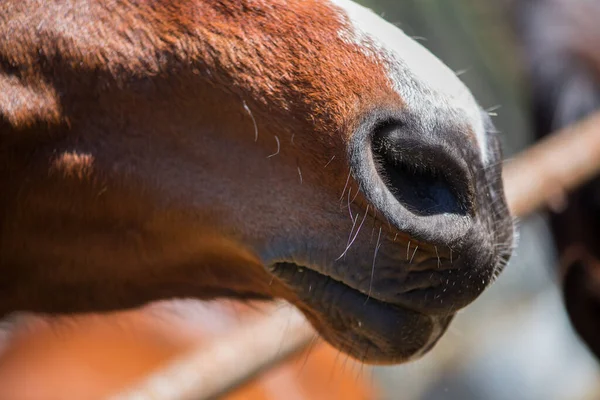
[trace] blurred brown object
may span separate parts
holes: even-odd
[[[6,339],[6,347],[0,357],[0,399],[23,400],[45,399],[102,399],[114,394],[190,351],[212,343],[212,339],[243,325],[249,320],[265,313],[256,309],[264,306],[247,306],[230,302],[204,304],[192,301],[160,303],[136,310],[103,315],[85,315],[48,320],[40,317],[23,317],[16,320]],[[262,374],[258,379],[239,388],[223,398],[228,400],[319,399],[335,399],[364,400],[376,397],[366,369],[324,343],[315,341],[309,348],[277,367]]]
[[[526,69],[531,98],[530,104],[533,118],[533,127],[537,138],[552,141],[561,140],[552,133],[579,122],[600,109],[600,3],[586,0],[520,0],[513,3],[518,36],[523,48],[523,59]],[[588,134],[579,141],[563,142],[564,146],[570,147],[563,157],[548,158],[539,168],[556,171],[556,181],[546,181],[543,185],[555,185],[559,206],[550,208],[550,220],[555,241],[561,262],[558,274],[561,280],[565,306],[573,326],[595,355],[600,359],[600,178],[595,178],[569,193],[561,192],[564,180],[572,178],[566,175],[572,173],[591,176],[600,156],[594,144],[600,140],[600,118],[593,117],[585,122]],[[574,172],[565,167],[575,161],[581,165],[581,169]],[[541,185],[538,181],[523,184]],[[574,189],[572,185],[565,189]]]
[[[567,194],[579,186],[595,177],[600,170],[600,112],[581,122],[565,128],[524,152],[517,157],[506,162],[503,172],[505,184],[505,191],[510,209],[512,214],[519,217],[527,216],[541,207],[547,207],[557,209],[568,207]]]

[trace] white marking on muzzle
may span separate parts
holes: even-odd
[[[488,160],[487,144],[485,127],[481,115],[481,110],[470,92],[453,71],[421,45],[409,37],[400,29],[384,20],[372,11],[349,0],[330,0],[330,2],[343,10],[352,24],[353,31],[340,32],[340,37],[362,47],[367,55],[377,55],[388,61],[389,80],[405,102],[407,108],[418,115],[432,114],[441,111],[455,115],[466,121],[475,133],[482,161],[485,165]]]

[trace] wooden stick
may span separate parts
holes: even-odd
[[[218,339],[208,347],[203,346],[148,378],[137,387],[118,396],[114,399],[157,399],[161,400],[182,399],[206,399],[213,398],[237,387],[266,369],[305,347],[315,333],[299,312],[286,307]],[[564,199],[565,193],[592,178],[600,171],[600,113],[580,123],[566,129],[537,144],[506,164],[504,171],[505,188],[510,210],[515,216],[523,217],[540,208]]]
[[[567,128],[551,136],[523,152],[517,157],[506,162],[504,168],[504,177],[505,191],[511,212],[518,217],[524,217],[542,207],[556,204],[564,201],[567,192],[584,183],[595,176],[600,172],[600,112],[581,122]]]
[[[312,327],[296,309],[291,307],[280,307],[268,316],[259,318],[207,345],[194,350],[149,377],[138,386],[114,397],[113,400],[153,399],[168,400],[190,400],[213,399],[247,382],[265,369],[269,368],[304,348],[317,335]]]

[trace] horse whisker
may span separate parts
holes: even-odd
[[[365,300],[365,304],[370,298],[372,290],[372,287],[374,275],[375,265],[376,259],[379,249],[381,245],[380,243],[381,235],[382,228],[380,226],[377,242],[374,253],[373,261],[372,266],[371,277],[367,299]]]
[[[258,140],[258,128],[257,123],[254,117],[252,112],[246,103],[245,100],[242,100],[243,103],[243,107],[245,110],[250,116],[252,120],[254,126],[255,134],[255,142],[259,141]]]
[[[274,153],[266,157],[269,158],[270,158],[279,154],[280,150],[280,141],[278,137],[279,136],[274,135],[275,141],[276,139],[277,147],[277,151]]]

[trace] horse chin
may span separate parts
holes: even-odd
[[[360,361],[371,364],[397,364],[413,360],[420,357],[429,351],[443,334],[453,317],[454,313],[443,315],[430,315],[410,308],[376,299],[339,281],[308,268],[289,263],[275,264],[271,269],[272,273],[288,287],[294,294],[288,299],[301,310],[324,339],[343,352]]]

